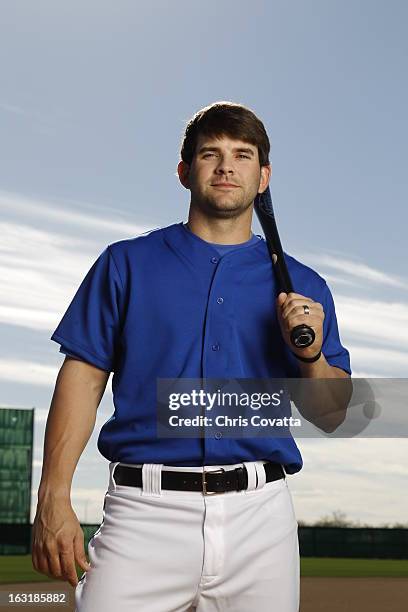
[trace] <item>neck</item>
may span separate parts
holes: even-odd
[[[226,219],[214,218],[201,215],[200,213],[190,208],[187,227],[195,234],[204,240],[216,244],[239,244],[248,241],[253,235],[251,230],[252,210],[246,211],[241,217]]]

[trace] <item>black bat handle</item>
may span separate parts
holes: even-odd
[[[309,346],[314,343],[315,337],[315,332],[311,327],[304,324],[305,325],[299,325],[293,328],[290,335],[290,338],[293,345],[298,348],[304,348]]]
[[[284,257],[275,219],[269,186],[263,194],[259,194],[254,203],[254,207],[264,232],[269,252],[275,271],[278,283],[279,290],[287,294],[294,292],[292,283]],[[303,324],[293,328],[290,335],[291,342],[297,348],[305,348],[311,345],[315,339],[315,332],[310,326]]]

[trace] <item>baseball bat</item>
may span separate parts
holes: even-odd
[[[271,194],[269,186],[263,193],[258,193],[254,200],[254,209],[263,230],[278,283],[278,291],[287,293],[294,292],[292,283],[284,256],[274,214]],[[302,348],[310,346],[315,341],[315,333],[312,328],[304,324],[293,327],[290,336],[292,344],[298,348]]]

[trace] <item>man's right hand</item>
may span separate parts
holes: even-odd
[[[44,453],[42,473],[38,491],[38,504],[32,532],[32,560],[34,568],[52,578],[66,580],[74,587],[78,584],[78,579],[75,562],[85,571],[90,569],[84,550],[84,535],[79,522],[71,506],[70,495],[74,470],[94,428],[97,410],[109,377],[109,373],[79,359],[66,357],[58,375],[45,430]]]
[[[36,570],[53,578],[68,581],[74,588],[78,583],[78,579],[75,562],[86,572],[91,567],[86,558],[84,546],[84,535],[77,517],[73,510],[69,499],[49,496],[38,502],[37,510],[32,529],[32,559],[33,565]]]

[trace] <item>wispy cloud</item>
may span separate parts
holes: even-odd
[[[52,107],[43,110],[34,108],[32,104],[30,108],[28,102],[24,107],[20,104],[11,104],[0,100],[0,113],[6,113],[15,117],[15,119],[30,129],[44,133],[55,134],[56,130],[68,130],[76,126],[72,118],[68,115],[66,111],[61,108]]]
[[[318,265],[320,269],[334,270],[343,273],[343,277],[336,276],[336,282],[350,282],[350,277],[368,283],[397,288],[402,289],[408,289],[408,280],[371,267],[362,262],[358,262],[342,257],[335,257],[329,254],[317,255],[318,254],[303,253],[300,259],[309,265]],[[327,278],[326,274],[323,275]]]
[[[324,276],[325,279],[329,285],[341,285],[351,287],[356,289],[360,287],[360,284],[358,280],[354,278],[352,279],[328,273],[325,273]]]
[[[51,386],[55,381],[58,371],[58,370],[55,366],[39,364],[39,363],[21,360],[5,359],[0,359],[0,379],[9,382],[15,382],[28,384],[36,386]]]
[[[6,103],[0,103],[0,110],[14,114],[26,116],[32,114],[21,108],[15,105],[11,105]]]
[[[0,102],[0,112],[6,113],[10,115],[14,115],[20,122],[24,121],[24,124],[30,126],[34,131],[38,131],[50,134],[55,133],[55,129],[61,124],[61,118],[54,117],[48,112],[47,114],[36,111],[32,109],[23,108],[17,105]],[[65,120],[64,124],[68,123]],[[65,124],[65,129],[68,127]]]
[[[0,293],[2,297],[0,304],[0,322],[38,330],[49,330],[55,327],[73,296],[80,282],[99,254],[111,242],[137,235],[151,229],[106,215],[88,214],[75,210],[53,206],[52,204],[10,194],[0,193],[0,205],[10,218],[0,223]]]
[[[408,305],[401,302],[391,302],[358,298],[353,298],[336,294],[335,300],[337,317],[342,334],[354,339],[353,345],[357,339],[366,343],[368,339],[372,344],[400,348],[401,352],[408,356],[406,348],[408,344]]]
[[[353,358],[353,363],[357,363],[355,375],[357,377],[357,370],[369,363],[370,367],[379,372],[381,371],[385,373],[378,377],[388,377],[390,372],[398,369],[399,371],[404,370],[408,374],[408,351],[387,349],[379,347],[368,346],[353,344],[347,346]],[[360,371],[359,377],[366,377],[361,375],[362,372]]]
[[[19,217],[21,221],[29,219],[34,227],[45,220],[49,226],[53,221],[57,222],[60,234],[71,237],[68,225],[81,229],[84,233],[83,238],[88,241],[94,237],[86,233],[87,231],[102,232],[108,236],[130,237],[142,233],[150,228],[136,224],[124,215],[106,213],[105,209],[94,204],[62,201],[49,202],[33,198],[28,198],[19,194],[8,192],[0,191],[0,205],[4,211],[10,211],[15,219]],[[87,208],[92,210],[88,213],[84,213],[79,208]]]

